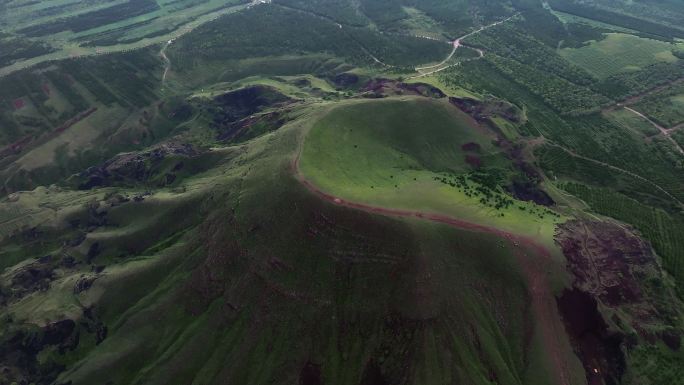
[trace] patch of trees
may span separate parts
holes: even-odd
[[[516,21],[516,25],[528,35],[533,37],[539,41],[543,42],[545,45],[554,49],[557,47],[559,42],[567,37],[567,32],[562,22],[548,10],[543,8],[540,3],[537,6],[529,8],[521,12],[522,18]]]
[[[624,99],[641,93],[652,88],[665,84],[684,77],[684,61],[679,61],[674,63],[665,63],[661,62],[652,64],[641,69],[641,70],[622,73],[611,76],[594,85],[595,90],[611,98],[618,100]]]
[[[448,54],[450,47],[445,43],[424,39],[382,34],[369,28],[345,27],[341,28],[332,21],[309,14],[280,7],[258,6],[237,14],[232,14],[196,29],[192,34],[188,34],[178,40],[168,51],[175,64],[177,56],[188,56],[208,60],[236,60],[259,57],[268,57],[284,55],[299,55],[317,53],[329,54],[345,59],[354,64],[374,64],[371,54],[389,65],[412,65],[441,59]],[[260,30],[255,29],[254,25],[263,26]]]
[[[618,167],[649,179],[652,183],[620,171],[584,158],[577,157],[560,148],[553,146],[543,146],[536,150],[535,154],[541,166],[549,176],[561,178],[569,178],[590,185],[613,189],[633,199],[667,211],[676,211],[677,207],[671,196],[676,197],[681,200],[684,195],[681,190],[684,182],[680,178],[681,171],[673,170],[672,164],[663,161],[662,155],[655,151],[642,150],[635,150],[634,155],[629,151],[636,147],[629,140],[623,153],[618,152],[618,142],[610,152],[597,153],[595,157],[587,156],[587,158],[598,160],[614,167]],[[666,193],[654,187],[653,182],[657,184],[667,191]]]
[[[577,66],[573,65],[556,53],[555,46],[549,47],[520,29],[519,27],[507,24],[503,24],[481,32],[466,39],[466,43],[496,54],[505,58],[509,58],[530,66],[542,71],[550,73],[579,85],[589,85],[594,81],[590,74]]]
[[[680,128],[672,133],[671,136],[681,147],[684,147],[684,129],[682,129]],[[683,163],[684,165],[684,162],[682,162]],[[684,170],[684,167],[682,167],[683,168]]]
[[[397,22],[408,17],[407,13],[403,10],[400,0],[361,0],[361,9],[364,14],[376,23],[380,25],[384,25]]]
[[[680,83],[672,87],[645,97],[640,101],[634,105],[634,108],[647,115],[652,119],[661,125],[667,127],[671,127],[684,122],[684,108],[682,108],[682,104],[673,102],[672,97],[684,95],[684,83]]]
[[[436,176],[433,179],[457,189],[458,191],[471,198],[478,198],[479,204],[499,210],[507,209],[514,204],[514,200],[509,197],[500,186],[504,182],[505,176],[503,170],[495,169],[482,169],[468,174]]]
[[[534,92],[488,60],[479,60],[464,64],[452,70],[443,71],[438,77],[448,86],[462,87],[481,94],[492,94],[506,100],[515,101],[517,106],[524,109],[527,121],[516,129],[524,136],[543,136],[552,143],[560,145],[576,154],[615,166],[644,177],[656,183],[672,195],[684,201],[684,180],[681,176],[681,156],[670,151],[668,147],[655,142],[647,143],[624,128],[613,123],[597,113],[568,117],[561,115]],[[599,185],[619,186],[620,191],[636,199],[646,200],[665,209],[672,209],[672,198],[657,189],[651,184],[593,162],[576,157],[558,147],[547,146],[538,149],[538,159],[549,176],[564,176]],[[537,77],[541,79],[550,76],[537,71]]]
[[[0,33],[0,67],[9,65],[18,60],[34,57],[46,54],[54,51],[54,49],[45,43],[33,41],[13,36],[6,34]]]
[[[599,41],[604,39],[605,37],[604,33],[611,32],[610,30],[579,23],[569,23],[565,25],[567,33],[562,42],[562,47],[573,48],[579,48],[588,44],[589,41]]]
[[[611,104],[610,100],[602,95],[596,93],[591,90],[549,73],[546,73],[535,68],[510,59],[496,56],[484,57],[510,79],[523,86],[539,97],[556,111],[564,115],[578,115],[598,111],[601,107]]]
[[[86,99],[78,92],[74,86],[73,81],[65,73],[56,71],[46,71],[45,76],[51,81],[53,85],[67,100],[73,107],[75,112],[81,112],[87,110],[90,106]]]
[[[420,10],[432,19],[438,22],[445,31],[449,38],[453,39],[462,35],[468,32],[478,25],[484,25],[511,15],[510,5],[503,1],[473,0],[443,1],[445,0],[404,0],[403,5],[412,7]]]
[[[509,181],[508,175],[505,170],[494,168],[484,168],[465,174],[454,175],[448,174],[433,177],[434,180],[454,188],[469,198],[477,198],[480,204],[498,211],[506,210],[512,207],[516,204],[516,200],[509,195],[508,190],[504,187]],[[558,214],[546,208],[541,207],[518,205],[519,211],[527,211],[531,214],[543,219],[548,215],[559,218]],[[504,213],[499,213],[498,216],[504,216]]]
[[[139,22],[138,22],[114,29],[110,29],[96,34],[92,34],[76,40],[84,42],[83,46],[108,46],[126,42],[120,39],[125,37],[128,32],[147,25],[159,18],[155,17]],[[147,35],[137,38],[127,40],[130,42],[135,41],[147,37],[153,37],[157,35],[161,35],[166,33],[171,32],[172,28],[168,28],[153,32]]]
[[[160,59],[153,52],[155,48],[146,49],[133,51],[129,53],[117,55],[117,60],[108,60],[104,57],[83,58],[78,60],[68,60],[61,63],[61,68],[68,73],[78,82],[84,86],[102,103],[108,105],[115,103],[125,106],[143,107],[157,99],[156,91],[162,71],[162,65]]]
[[[366,26],[368,22],[355,8],[350,0],[273,0],[274,3],[290,8],[297,9],[315,14],[321,17],[326,18],[345,25],[356,26]]]
[[[98,102],[108,105],[117,103],[123,106],[143,107],[158,99],[157,89],[162,71],[162,64],[157,55],[157,46],[122,54],[60,61],[52,64],[53,68],[47,69],[48,65],[41,66],[44,71],[25,70],[0,78],[0,145],[6,145],[30,134],[38,134],[57,127],[73,116],[95,106],[81,90],[80,85],[97,98]],[[32,104],[38,112],[29,117],[14,113],[16,99]],[[59,114],[46,103],[50,97],[63,97],[71,107]],[[50,94],[51,86],[56,90],[59,96]]]
[[[71,12],[76,12],[79,8],[83,6],[82,2],[74,2],[70,4],[62,4],[52,5],[42,8],[34,10],[31,10],[31,17],[36,19],[41,18],[52,16],[56,16],[62,14],[67,14]],[[28,7],[41,3],[41,1],[39,0],[37,1],[33,1],[23,2],[17,9]]]

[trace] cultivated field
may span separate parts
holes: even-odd
[[[21,50],[6,58],[0,52],[0,77],[28,67],[49,61],[130,51],[166,42],[179,37],[199,26],[228,13],[244,9],[249,2],[244,0],[216,0],[202,1],[190,0],[158,2],[153,0],[116,2],[112,4],[73,2],[61,0],[53,0],[36,3],[31,1],[15,1],[8,7],[9,11],[2,14],[1,20],[5,26],[4,30],[11,32],[13,37],[0,37],[0,47],[8,41],[18,41],[23,37],[41,42],[42,48],[31,46],[26,43],[22,44]]]
[[[654,63],[661,62],[671,63],[679,60],[671,53],[674,48],[673,44],[651,39],[642,38],[632,35],[620,33],[608,33],[605,38],[599,41],[594,41],[582,48],[565,48],[558,51],[563,57],[586,70],[599,78],[605,78],[611,75],[623,72],[636,71]]]
[[[684,82],[680,81],[655,93],[648,95],[633,105],[633,107],[661,125],[667,128],[671,128],[684,123]]]

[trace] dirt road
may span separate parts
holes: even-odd
[[[176,39],[192,31],[196,28],[207,23],[215,20],[225,15],[247,9],[263,2],[260,0],[254,0],[249,3],[229,7],[205,14],[187,23],[170,33],[149,38],[144,38],[132,43],[126,43],[109,46],[94,46],[90,47],[82,46],[72,47],[61,49],[51,53],[35,57],[28,59],[20,60],[8,66],[0,67],[0,77],[6,76],[17,71],[32,67],[39,64],[51,61],[55,61],[85,57],[132,51]]]
[[[680,154],[684,155],[684,150],[670,135],[670,130],[667,129],[658,124],[643,114],[636,110],[635,110],[628,106],[622,106],[625,110],[629,111],[645,120],[661,132],[662,135],[670,141]],[[620,104],[617,105],[620,106]]]
[[[159,53],[159,55],[162,59],[164,62],[164,69],[162,79],[162,85],[165,81],[168,73],[171,67],[171,63],[165,52],[169,45],[173,43],[173,39],[167,41],[162,48]]]
[[[517,15],[517,14],[509,17],[503,20],[481,27],[478,29],[462,36],[453,41],[452,44],[453,48],[449,55],[443,61],[438,64],[420,67],[416,67],[415,70],[419,72],[426,70],[432,70],[432,71],[418,75],[415,77],[426,76],[439,72],[451,67],[451,66],[443,67],[447,62],[451,60],[454,55],[459,47],[463,46],[461,42],[464,39],[480,32],[487,29],[503,23],[509,20]],[[476,49],[481,57],[484,56],[484,51],[480,49]]]

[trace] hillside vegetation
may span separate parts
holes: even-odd
[[[225,0],[65,1],[0,0],[0,307],[0,384],[106,384],[493,385],[659,385],[681,383],[684,328],[684,162],[682,20],[684,9],[678,0],[504,1],[468,0],[303,0],[242,1]]]

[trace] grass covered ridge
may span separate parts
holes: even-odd
[[[487,130],[447,102],[424,99],[401,98],[376,101],[353,102],[336,108],[315,123],[305,142],[300,163],[303,174],[322,190],[346,199],[387,207],[421,210],[442,213],[489,225],[495,224],[506,229],[551,237],[557,217],[531,203],[515,202],[498,187],[513,171],[509,160],[491,143],[493,138]],[[488,175],[481,180],[480,174]]]

